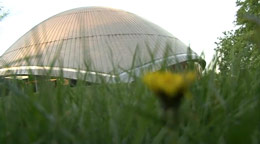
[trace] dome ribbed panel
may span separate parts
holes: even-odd
[[[154,53],[154,59],[159,59],[164,56],[165,50],[167,44],[171,45],[171,49],[168,55],[184,54],[187,53],[187,47],[183,43],[161,28],[131,13],[120,10],[114,9],[95,7],[88,8],[79,8],[63,12],[52,17],[44,21],[33,28],[18,40],[2,55],[2,59],[11,67],[28,66],[49,66],[60,67],[100,72],[105,73],[111,73],[116,68],[119,73],[131,69],[134,54],[137,54],[138,58],[134,65],[137,67],[151,62],[150,51]],[[87,70],[86,68],[86,64],[90,64]]]

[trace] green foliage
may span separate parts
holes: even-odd
[[[246,15],[250,15],[259,16],[260,14],[260,4],[259,0],[237,0],[237,5],[239,8],[237,12],[237,17],[236,21],[237,25],[245,25],[245,28],[250,29],[252,30],[256,25],[249,20],[245,18]]]
[[[230,72],[232,65],[233,61],[239,61],[238,65],[239,65],[241,69],[254,69],[260,66],[259,43],[259,30],[260,26],[257,20],[260,13],[260,4],[258,0],[238,0],[236,5],[240,8],[237,12],[237,18],[235,23],[238,28],[233,31],[224,32],[224,37],[220,38],[217,44],[217,49],[216,49],[218,57],[219,64],[219,71],[225,73]]]

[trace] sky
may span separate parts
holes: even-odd
[[[36,25],[48,18],[56,14],[73,8],[93,6],[100,6],[121,9],[138,15],[158,25],[172,34],[187,45],[189,45],[199,56],[203,51],[207,64],[211,61],[216,47],[215,42],[217,42],[219,37],[223,36],[223,32],[234,29],[234,22],[237,9],[236,4],[236,0],[0,0],[0,5],[4,6],[9,11],[9,15],[0,22],[0,56],[19,38]]]

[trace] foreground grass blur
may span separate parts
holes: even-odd
[[[76,86],[72,87],[65,85],[62,78],[58,79],[56,86],[51,82],[41,79],[38,85],[38,90],[35,94],[33,84],[25,84],[25,82],[17,80],[8,81],[4,79],[0,79],[0,143],[150,143],[225,143],[260,143],[260,118],[259,114],[260,106],[259,102],[260,98],[260,69],[250,71],[246,70],[240,70],[239,67],[233,67],[233,72],[229,74],[222,74],[216,73],[214,69],[205,71],[201,77],[193,83],[189,90],[192,95],[192,99],[184,99],[181,103],[178,109],[178,123],[169,124],[164,118],[164,112],[158,99],[154,95],[143,83],[141,79],[138,79],[134,82],[130,84],[116,83],[118,84],[104,84],[87,86],[82,82],[78,82]]]

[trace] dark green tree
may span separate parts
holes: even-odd
[[[231,67],[236,67],[240,69],[254,69],[260,67],[259,40],[259,28],[260,20],[259,22],[260,10],[260,0],[237,0],[236,4],[239,8],[236,15],[235,26],[238,27],[236,30],[232,30],[224,33],[223,37],[219,38],[219,42],[215,43],[217,44],[216,53],[217,51],[217,58],[218,65],[220,72],[227,73],[232,69],[235,70]]]

